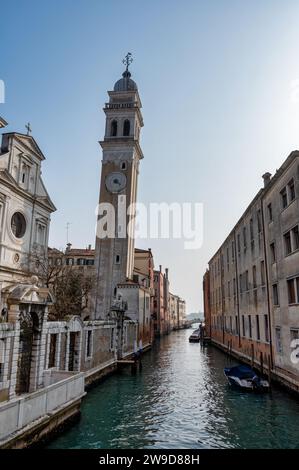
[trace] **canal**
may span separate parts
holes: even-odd
[[[227,356],[212,346],[204,347],[199,344],[187,342],[191,329],[173,333],[157,342],[153,349],[144,355],[142,372],[132,376],[128,368],[110,377],[89,392],[82,405],[82,416],[79,423],[50,443],[47,448],[123,448],[171,449],[232,448],[299,448],[299,402],[280,390],[274,389],[271,394],[261,395],[242,393],[230,389],[223,374],[223,369],[228,363]]]

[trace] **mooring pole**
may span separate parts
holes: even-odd
[[[260,352],[260,365],[261,375],[263,375],[263,354],[264,353]]]
[[[268,374],[269,388],[271,388],[271,362],[270,355],[268,355]]]

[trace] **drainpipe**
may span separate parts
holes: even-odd
[[[239,344],[239,348],[241,348],[241,330],[240,311],[239,292],[239,280],[238,265],[237,252],[236,237],[236,233],[234,229],[234,251],[235,263],[236,289],[237,304],[238,322],[238,326]]]
[[[270,355],[270,362],[271,370],[273,367],[273,352],[272,347],[273,349],[272,334],[272,326],[271,315],[270,302],[269,281],[268,263],[267,254],[266,240],[265,233],[265,227],[264,206],[264,191],[261,198],[261,214],[262,218],[263,240],[264,247],[265,269],[266,282],[267,300],[268,311],[269,327],[269,333]],[[269,372],[270,374],[270,369]]]

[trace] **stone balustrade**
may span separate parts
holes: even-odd
[[[27,426],[33,424],[38,420],[44,418],[53,413],[70,405],[73,401],[78,400],[84,396],[84,373],[62,372],[54,370],[45,372],[45,382],[50,384],[35,392],[18,397],[11,400],[0,405],[0,447],[2,442]]]

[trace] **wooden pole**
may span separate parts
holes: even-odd
[[[268,355],[268,376],[269,388],[271,388],[271,364],[270,355]]]
[[[264,353],[260,352],[260,365],[261,375],[263,375],[263,354]]]

